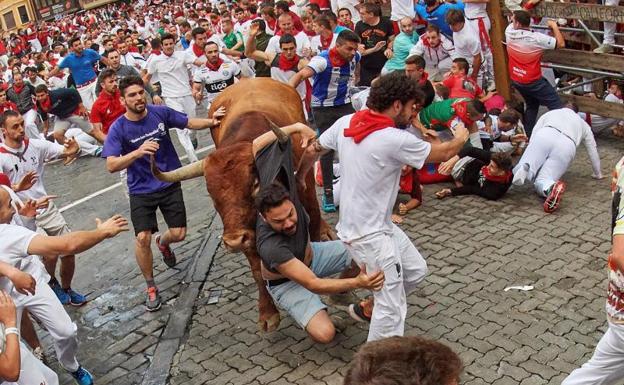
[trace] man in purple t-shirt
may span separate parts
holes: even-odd
[[[157,180],[151,173],[149,156],[154,155],[157,166],[162,170],[168,171],[179,168],[181,164],[170,137],[169,129],[175,127],[196,130],[214,127],[219,124],[219,120],[224,114],[224,110],[217,110],[212,119],[189,118],[184,114],[167,107],[153,105],[147,106],[143,80],[137,76],[130,76],[121,80],[119,87],[122,101],[126,108],[126,113],[118,118],[111,126],[104,145],[102,156],[106,158],[108,171],[112,173],[127,169],[127,180],[130,197],[131,218],[136,236],[135,250],[137,262],[147,283],[147,294],[146,307],[148,311],[157,311],[161,306],[161,300],[153,278],[153,258],[150,245],[152,234],[158,231],[156,209],[159,208],[169,229],[161,235],[156,235],[156,243],[163,256],[164,261],[170,268],[176,264],[176,258],[169,245],[184,240],[186,233],[186,214],[180,182],[173,184]]]

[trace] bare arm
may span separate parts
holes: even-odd
[[[612,259],[616,264],[619,270],[624,272],[624,234],[616,234],[613,238],[612,255]]]
[[[117,172],[123,170],[127,168],[136,160],[146,155],[153,155],[159,149],[159,145],[156,141],[147,140],[136,150],[124,155],[120,156],[107,156],[106,162],[107,170],[112,173]]]
[[[55,66],[48,74],[48,78],[52,77],[57,75],[61,70],[58,66]]]
[[[106,67],[110,67],[111,66],[110,61],[107,57],[102,56],[101,55],[100,60],[105,66],[106,64]]]
[[[99,243],[105,239],[114,237],[121,232],[128,230],[127,221],[119,215],[115,215],[103,223],[98,219],[96,219],[97,226],[96,230],[72,232],[62,236],[50,236],[36,235],[31,241],[28,247],[28,255],[74,255],[87,250]]]
[[[294,75],[289,81],[289,84],[294,88],[295,88],[304,80],[309,78],[313,76],[315,72],[309,67],[305,67]]]
[[[360,271],[360,273],[357,277],[340,279],[322,278],[317,277],[303,262],[296,258],[292,259],[279,265],[276,269],[284,276],[298,283],[312,292],[318,294],[332,294],[344,292],[358,288],[367,288],[373,290],[380,290],[383,285],[384,279],[383,270],[370,275],[366,274],[365,270]]]
[[[18,380],[20,375],[20,356],[19,335],[11,333],[6,335],[6,342],[4,351],[0,355],[0,378],[7,381],[14,382]],[[12,328],[16,327],[16,308],[10,296],[5,291],[0,291],[0,322],[7,328]]]
[[[262,51],[256,49],[255,34],[250,33],[247,40],[245,47],[245,56],[246,56],[254,60],[259,61],[269,62],[270,60],[269,56],[266,52]]]
[[[454,133],[454,139],[450,141],[441,143],[431,143],[431,150],[427,158],[426,162],[433,162],[437,163],[441,162],[445,162],[457,154],[465,144],[469,135],[468,130],[463,126],[458,126]]]
[[[309,127],[301,123],[294,123],[294,124],[282,127],[279,129],[283,132],[288,136],[292,134],[297,133],[301,134],[303,138],[302,146],[305,148],[310,140],[316,137],[316,132]],[[252,151],[254,156],[262,149],[276,140],[277,138],[276,134],[272,131],[269,131],[254,139],[252,146]]]
[[[213,113],[212,118],[192,118],[188,120],[187,128],[194,130],[200,130],[214,127],[219,125],[221,120],[226,112],[225,107],[221,107]]]
[[[473,57],[472,70],[472,72],[470,76],[474,79],[477,79],[482,62],[481,52]]]
[[[565,40],[555,20],[548,20],[547,24],[551,29],[555,38],[557,43],[556,48],[564,48],[565,46]]]

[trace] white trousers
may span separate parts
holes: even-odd
[[[99,147],[97,140],[91,136],[85,133],[79,128],[69,128],[65,133],[65,138],[74,138],[79,145],[82,153],[94,156]]]
[[[523,185],[526,179],[534,183],[535,191],[544,198],[551,186],[560,179],[567,170],[575,156],[576,150],[576,145],[572,140],[558,131],[551,127],[543,127],[532,134],[531,139],[520,160],[514,169],[514,174],[513,185]]]
[[[196,110],[197,105],[194,98],[190,95],[186,96],[180,97],[169,97],[163,98],[167,106],[179,112],[185,113],[190,118],[195,118]],[[182,145],[188,157],[189,162],[194,162],[198,160],[192,142],[193,135],[192,137],[190,130],[183,128],[175,128],[180,144]]]
[[[611,45],[615,44],[615,39],[616,23],[604,22],[604,27],[603,44],[607,44]],[[619,5],[620,0],[604,0],[604,6],[615,6]]]
[[[564,380],[561,385],[614,385],[621,382],[624,377],[624,325],[619,325],[609,322],[609,327],[598,343],[594,353],[590,360],[574,371]]]
[[[33,39],[35,40],[31,40],[27,41],[31,44],[31,48],[32,48],[34,52],[41,52],[42,50],[42,46],[39,40],[37,39]]]
[[[20,342],[20,374],[17,382],[2,382],[0,385],[58,385],[59,383],[57,374],[46,366],[33,355],[24,343]]]
[[[483,88],[486,89],[490,81],[494,82],[494,74],[493,57],[492,53],[491,48],[485,45],[481,41],[482,55],[482,61],[480,75],[482,73],[483,81],[478,85]],[[473,30],[477,32],[480,40],[479,27],[479,19],[466,19],[466,22],[470,24],[473,28]],[[484,17],[483,20],[489,38],[489,33],[491,26],[490,22],[489,17]],[[471,63],[470,59],[468,63]]]
[[[439,82],[443,80],[445,74],[449,72],[451,68],[453,58],[450,56],[440,61],[434,66],[427,62],[426,70],[429,75],[429,80],[436,82]]]
[[[77,328],[48,284],[37,282],[36,294],[27,296],[21,295],[13,298],[17,308],[17,320],[21,320],[23,309],[27,309],[32,316],[41,322],[43,326],[50,334],[54,342],[54,346],[59,363],[67,370],[71,372],[78,370],[79,366],[76,355],[78,349]]]
[[[402,336],[404,332],[404,326],[407,310],[406,296],[425,278],[428,270],[424,259],[405,233],[394,224],[391,233],[375,233],[345,244],[347,248],[358,265],[366,267],[367,274],[383,270],[385,275],[385,282],[383,288],[379,291],[374,293],[374,307],[368,335],[368,342],[394,336]]]
[[[27,137],[35,139],[41,139],[40,131],[37,126],[37,122],[38,113],[33,109],[31,109],[23,115],[24,122],[24,126]]]
[[[77,90],[81,96],[82,102],[86,109],[90,111],[97,97],[96,94],[96,81],[82,87],[77,87]]]

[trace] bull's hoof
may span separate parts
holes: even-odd
[[[258,322],[258,326],[261,331],[267,332],[271,332],[275,331],[279,327],[280,321],[281,320],[279,312],[278,312],[265,319],[264,320],[261,316]]]

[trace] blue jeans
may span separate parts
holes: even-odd
[[[320,311],[327,308],[318,295],[310,291],[294,281],[289,281],[280,285],[271,287],[267,287],[269,293],[279,307],[287,311],[304,330],[308,323],[313,316]],[[311,246],[313,255],[310,268],[316,276],[321,278],[340,273],[351,266],[351,259],[342,241],[329,241],[327,242],[311,242]]]
[[[541,77],[540,79],[528,84],[523,84],[515,82],[512,82],[513,86],[517,89],[524,99],[526,104],[526,108],[524,116],[524,127],[528,136],[530,136],[537,119],[538,110],[540,105],[546,106],[549,110],[558,109],[564,107],[564,104],[559,97],[556,91],[544,77]]]

